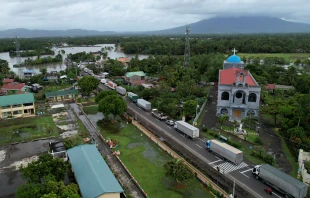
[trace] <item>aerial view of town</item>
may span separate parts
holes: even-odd
[[[24,1],[4,0],[0,8],[2,21],[0,25],[0,198],[206,198],[310,198],[310,16],[309,11],[310,3],[302,0],[278,2],[273,0],[267,2],[234,0],[218,2],[210,0],[202,1],[177,1],[171,0],[131,1],[71,0],[47,2],[32,0]]]

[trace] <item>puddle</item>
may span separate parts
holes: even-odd
[[[6,151],[4,150],[0,150],[0,162],[4,160],[5,159],[5,155]]]
[[[32,156],[32,157],[21,159],[23,160],[16,161],[11,164],[0,169],[0,172],[2,172],[2,170],[6,169],[10,169],[14,171],[14,170],[18,170],[22,164],[23,167],[25,167],[30,163],[37,160],[38,158],[38,156]]]

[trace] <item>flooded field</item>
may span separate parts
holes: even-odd
[[[19,186],[26,182],[22,178],[20,173],[18,171],[19,166],[22,165],[24,166],[33,161],[36,160],[39,155],[48,151],[49,142],[53,140],[51,139],[49,140],[41,140],[32,142],[16,144],[14,145],[9,145],[0,147],[0,197],[14,197],[15,192]]]

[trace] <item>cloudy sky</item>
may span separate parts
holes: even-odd
[[[133,31],[158,30],[170,28],[188,24],[204,19],[219,16],[235,16],[258,15],[271,16],[280,18],[291,21],[310,23],[310,0],[209,0],[0,0],[0,30],[16,28],[41,29],[53,30],[58,29],[72,29],[76,28],[83,29],[107,31]]]

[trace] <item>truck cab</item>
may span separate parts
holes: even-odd
[[[260,165],[256,165],[252,170],[252,174],[257,176],[258,174],[259,176],[259,171]]]
[[[211,141],[209,140],[207,140],[206,143],[206,149],[209,150],[210,150]]]

